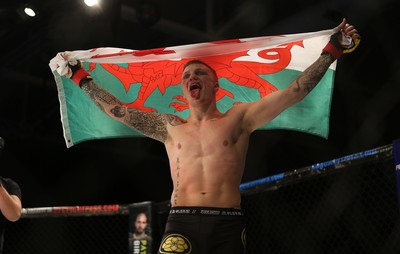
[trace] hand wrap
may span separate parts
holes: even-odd
[[[70,78],[72,81],[80,87],[81,87],[83,83],[87,82],[90,80],[92,80],[92,78],[86,71],[83,67],[83,65],[81,61],[77,60],[70,60],[69,62],[68,60],[68,65],[71,70],[72,74]]]
[[[341,31],[339,31],[330,36],[330,40],[327,44],[322,51],[322,54],[330,54],[334,60],[338,59],[344,53],[349,53],[355,50],[355,49],[358,45],[360,41],[360,38],[353,39],[353,38],[345,34]]]

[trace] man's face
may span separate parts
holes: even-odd
[[[212,71],[206,66],[200,63],[196,63],[188,66],[184,69],[182,76],[182,91],[185,98],[189,101],[198,101],[205,100],[211,98],[215,98],[215,94],[218,88],[218,82],[216,77]]]
[[[142,214],[141,214],[136,218],[135,225],[136,231],[139,233],[143,233],[145,230],[147,226],[147,219],[146,215]]]

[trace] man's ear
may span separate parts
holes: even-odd
[[[217,83],[219,82],[215,83],[214,88],[214,93],[216,94],[219,89],[219,83]]]

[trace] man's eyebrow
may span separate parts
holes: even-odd
[[[197,71],[205,71],[209,72],[210,70],[206,67],[199,67],[193,70],[196,72]]]

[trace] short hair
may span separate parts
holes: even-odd
[[[141,212],[137,214],[136,217],[136,221],[139,217],[143,217],[143,215],[146,219],[146,221],[148,221],[148,217],[146,213],[145,212]]]
[[[202,60],[194,59],[195,60],[191,60],[185,63],[184,68],[184,69],[190,65],[195,64],[200,64],[204,65],[210,69],[217,79],[218,79],[218,77],[216,71],[209,65],[203,61]]]

